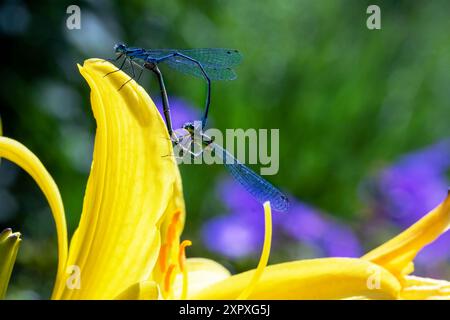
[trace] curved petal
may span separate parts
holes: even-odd
[[[159,292],[158,285],[153,281],[144,281],[132,285],[125,290],[114,299],[119,300],[157,300],[159,296]]]
[[[413,266],[412,262],[415,257],[423,247],[431,243],[439,237],[444,232],[449,228],[450,222],[450,192],[446,199],[437,207],[409,228],[392,239],[363,256],[362,259],[370,261],[384,267],[400,278],[404,275],[413,271]]]
[[[192,296],[204,289],[227,278],[231,275],[227,269],[218,263],[212,260],[201,258],[190,258],[186,260],[186,267],[188,275],[188,286],[187,297]],[[175,279],[173,286],[174,294],[175,297],[180,297],[182,292],[183,278],[183,274],[178,274]]]
[[[135,81],[131,81],[119,89],[130,77],[121,71],[115,72],[117,68],[103,60],[92,59],[86,60],[83,67],[79,66],[80,72],[87,81],[91,89],[91,103],[97,126],[92,167],[87,186],[80,223],[71,243],[67,266],[77,266],[80,271],[80,289],[71,289],[59,283],[52,297],[66,299],[113,299],[130,286],[141,281],[152,280],[151,275],[160,249],[160,225],[165,216],[176,210],[184,213],[184,205],[178,168],[173,157],[167,156],[173,153],[171,143],[164,123],[154,104],[147,94]]]
[[[27,172],[36,182],[44,194],[48,202],[52,212],[56,227],[58,243],[58,263],[56,279],[56,284],[63,281],[68,248],[67,230],[63,203],[58,188],[56,184],[48,172],[40,161],[32,152],[19,142],[5,137],[0,137],[0,158],[5,158],[15,163]]]
[[[394,276],[382,267],[360,259],[342,258],[327,258],[298,261],[273,265],[266,268],[255,289],[248,299],[341,299],[355,297],[364,297],[372,299],[388,299],[397,298],[401,288],[400,284]],[[188,297],[190,299],[235,299],[247,286],[255,270],[251,270],[228,278]]]

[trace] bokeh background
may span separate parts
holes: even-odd
[[[280,128],[280,172],[268,179],[291,195],[293,205],[288,214],[274,214],[274,243],[270,263],[303,258],[331,256],[358,256],[410,225],[443,199],[449,186],[450,146],[450,74],[449,1],[349,1],[240,1],[168,1],[164,0],[98,1],[35,1],[3,0],[0,5],[1,64],[0,109],[5,135],[21,141],[39,156],[59,185],[65,205],[70,233],[76,228],[81,211],[84,190],[89,172],[95,127],[90,108],[88,87],[75,66],[90,57],[114,58],[112,47],[117,42],[148,48],[229,47],[239,49],[244,56],[236,81],[213,83],[210,125],[219,128]],[[181,166],[188,218],[183,238],[194,240],[188,256],[204,256],[216,259],[235,272],[254,267],[262,244],[262,209],[233,182],[221,166]],[[30,299],[49,298],[56,270],[56,245],[54,225],[45,199],[31,179],[11,163],[3,160],[0,167],[0,229],[10,227],[23,234],[23,241],[11,281],[8,297]],[[198,118],[203,104],[205,86],[201,80],[163,68],[177,123]],[[450,278],[450,235],[446,235],[422,253],[417,260],[417,274]],[[366,9],[370,3],[381,6],[382,30],[368,30]],[[81,9],[81,30],[67,30],[66,7],[76,3]],[[140,81],[153,97],[158,97],[158,86],[151,74],[145,74]]]

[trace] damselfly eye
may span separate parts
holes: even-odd
[[[194,124],[191,122],[187,122],[183,124],[182,128],[188,130],[193,130],[194,128]]]
[[[114,51],[117,53],[122,53],[126,50],[126,46],[124,44],[120,43],[119,44],[115,44],[114,47]]]

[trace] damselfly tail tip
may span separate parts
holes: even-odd
[[[287,212],[290,206],[290,202],[287,196],[283,195],[281,195],[280,199],[281,200],[274,204],[273,209],[278,212]]]

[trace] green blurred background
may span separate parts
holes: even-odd
[[[211,125],[218,128],[280,128],[280,170],[278,175],[268,178],[275,184],[302,200],[333,214],[350,226],[355,227],[365,214],[358,192],[361,181],[406,152],[426,146],[449,136],[450,67],[450,18],[450,1],[362,1],[358,0],[320,1],[171,1],[9,1],[0,4],[0,30],[2,47],[0,109],[5,135],[21,141],[40,157],[60,187],[66,210],[70,234],[76,228],[81,211],[85,185],[89,172],[95,125],[90,108],[88,86],[78,72],[76,64],[93,57],[114,58],[113,45],[117,42],[148,48],[231,47],[241,51],[245,59],[237,69],[237,81],[213,83]],[[54,225],[45,198],[27,175],[6,161],[1,164],[0,228],[9,227],[21,232],[24,239],[11,282],[9,297],[45,298],[50,295],[56,267],[56,246]],[[198,240],[201,223],[222,211],[210,189],[224,173],[221,167],[186,166],[181,168],[188,214],[185,237],[195,240],[189,255],[211,256]],[[166,70],[165,75],[169,92],[201,108],[205,89],[203,81]],[[382,30],[368,30],[366,26],[368,4],[378,4],[381,8]],[[81,30],[66,29],[66,7],[76,3],[81,9]],[[148,73],[139,81],[154,97],[158,95],[157,83]],[[238,270],[254,263],[253,259],[242,264],[221,261]]]

